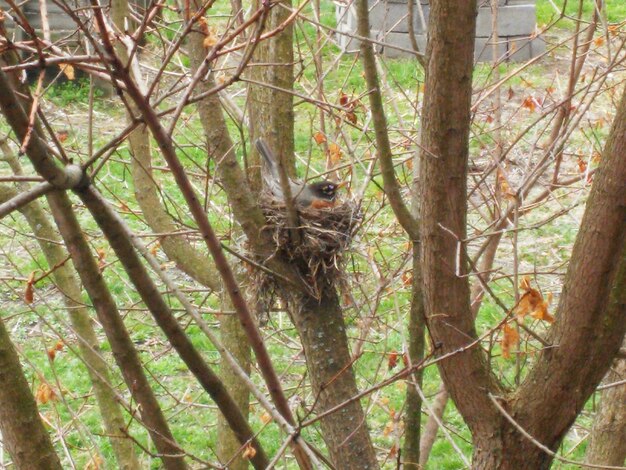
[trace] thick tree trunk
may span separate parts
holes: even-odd
[[[626,219],[626,113],[626,93],[623,93],[586,206],[579,233],[575,242],[554,324],[548,340],[556,347],[544,349],[537,363],[511,401],[512,414],[518,423],[540,442],[553,449],[557,447],[580,411],[607,371],[621,344],[626,331]],[[525,454],[539,451],[526,442],[521,449],[527,448]],[[512,449],[515,441],[506,445]],[[515,436],[504,436],[516,441]]]
[[[449,395],[444,383],[442,383],[435,399],[431,406],[432,414],[428,418],[426,423],[424,432],[420,441],[420,465],[425,468],[431,450],[436,439],[439,426],[439,422],[441,422],[449,399]],[[476,318],[483,300],[485,293],[483,285],[488,283],[499,244],[502,237],[500,233],[492,237],[481,259],[478,271],[480,273],[488,273],[479,275],[482,283],[477,279],[471,289],[470,297],[472,316]]]
[[[334,287],[324,286],[320,300],[309,297],[292,299],[291,304],[292,315],[301,338],[313,390],[317,399],[315,410],[318,414],[330,409],[356,396],[358,392],[352,366],[345,325],[338,297]],[[324,439],[330,452],[332,461],[336,468],[344,470],[373,470],[379,468],[360,401],[356,400],[323,418],[321,424]]]
[[[300,336],[307,360],[307,365],[314,392],[318,398],[315,411],[321,413],[354,397],[358,392],[354,376],[342,312],[335,288],[331,286],[325,286],[320,300],[309,297],[301,297],[293,293],[287,294],[291,307],[293,319]],[[277,154],[290,177],[295,177],[293,124],[294,120],[293,96],[290,92],[293,88],[293,33],[291,25],[287,25],[281,33],[259,45],[255,55],[255,62],[267,64],[253,68],[252,79],[262,83],[249,86],[249,104],[252,140],[262,137]],[[361,404],[357,400],[322,419],[321,424],[325,440],[334,465],[341,470],[360,469],[377,469],[378,465]],[[289,11],[278,4],[272,8],[266,29],[275,28],[283,24],[289,15]],[[293,286],[286,285],[285,291],[293,290]],[[291,1],[282,1],[283,5],[290,6]],[[256,155],[252,165],[259,165]],[[266,83],[274,88],[262,86]],[[259,179],[252,177],[253,183]]]
[[[468,153],[474,36],[476,15],[476,1],[439,0],[431,2],[427,56],[424,110],[422,118],[421,193],[422,249],[425,307],[427,323],[440,354],[457,352],[439,363],[440,372],[450,394],[474,433],[491,432],[501,418],[489,401],[486,391],[498,388],[489,373],[484,355],[477,345],[469,346],[477,339],[473,316],[470,309],[468,271],[463,242],[466,238],[466,184]]]
[[[3,442],[13,460],[15,467],[19,470],[61,470],[62,466],[45,429],[29,386],[22,369],[16,352],[11,342],[4,323],[0,317],[0,426]]]
[[[626,291],[612,286],[622,284],[626,271],[624,240],[626,228],[626,158],[626,98],[622,98],[592,189],[574,249],[549,340],[554,347],[544,349],[519,390],[509,398],[490,374],[484,356],[478,347],[469,300],[469,289],[463,241],[466,237],[466,188],[472,64],[476,3],[450,0],[432,0],[430,13],[428,55],[422,138],[422,235],[425,303],[428,326],[440,354],[452,354],[438,364],[448,391],[473,434],[475,451],[473,467],[479,469],[545,469],[553,458],[536,444],[556,448],[606,371],[621,342],[625,331]],[[510,424],[492,401],[495,395],[516,424]],[[532,440],[520,433],[518,427],[529,433]]]

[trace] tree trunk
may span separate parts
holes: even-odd
[[[420,454],[421,418],[422,400],[413,383],[421,387],[423,372],[421,368],[411,375],[407,383],[407,393],[406,397],[404,446],[401,460],[406,470],[416,470],[420,468]],[[419,364],[423,359],[425,343],[424,334],[425,323],[422,286],[421,265],[419,253],[419,245],[413,245],[413,274],[412,291],[408,330],[409,336],[408,352],[411,365]]]
[[[35,200],[21,210],[41,248],[49,267],[57,266],[53,273],[54,279],[63,297],[74,332],[79,339],[78,346],[83,360],[87,368],[101,416],[119,468],[123,470],[138,469],[140,467],[134,451],[134,444],[121,430],[126,428],[126,423],[110,382],[108,367],[102,356],[98,340],[88,311],[81,299],[81,289],[75,274],[70,266],[64,262],[68,255],[60,244],[59,233],[46,216],[39,202]],[[0,186],[0,203],[16,194],[11,188]]]
[[[622,98],[591,192],[569,266],[549,340],[553,347],[544,349],[524,382],[515,394],[508,396],[489,371],[485,357],[478,345],[469,299],[468,270],[463,242],[466,238],[466,188],[473,46],[476,9],[475,2],[440,0],[431,2],[422,138],[422,239],[425,303],[428,325],[439,354],[451,354],[439,363],[442,377],[450,394],[472,433],[475,451],[473,467],[479,469],[544,469],[550,466],[553,456],[538,447],[537,442],[554,451],[604,374],[621,343],[625,331],[626,289],[619,289],[626,275],[624,240],[626,229],[626,158],[626,97]],[[516,424],[512,426],[494,402],[495,398]],[[524,429],[533,439],[523,435],[518,428]]]
[[[294,137],[293,130],[294,120],[293,95],[289,92],[293,91],[293,25],[288,23],[283,31],[259,44],[255,52],[254,63],[261,64],[252,68],[251,77],[257,84],[249,84],[250,135],[252,142],[259,137],[264,138],[280,159],[290,177],[295,177]],[[266,30],[270,30],[284,23],[290,13],[286,7],[291,8],[291,0],[282,0],[274,5],[266,22]],[[253,172],[251,178],[256,190],[260,189],[260,180],[256,176],[259,172]],[[252,149],[252,165],[258,168],[260,164],[256,150]]]
[[[163,206],[159,197],[159,188],[153,176],[150,134],[146,126],[140,126],[128,136],[132,158],[131,165],[136,197],[148,224],[155,233],[174,233],[178,228]],[[219,276],[207,255],[196,249],[181,237],[165,236],[160,239],[164,251],[168,258],[176,262],[177,266],[199,283],[216,291],[221,288]],[[250,351],[245,334],[237,318],[230,315],[225,315],[220,318],[220,329],[223,345],[228,349],[248,373],[250,366]],[[232,146],[217,97],[213,96],[198,104],[205,129],[210,129],[213,134],[218,133],[228,136],[228,142],[209,138],[209,157],[219,162],[215,147],[222,151],[225,143],[227,151],[232,151]],[[247,421],[249,405],[249,391],[242,381],[222,359],[220,379],[236,404]],[[240,451],[241,444],[230,428],[222,413],[219,413],[217,454],[221,461],[229,461]],[[193,73],[202,63],[206,51],[202,44],[203,36],[198,33],[190,33],[190,55]],[[121,24],[129,9],[126,0],[117,0],[111,3],[117,25]],[[238,458],[228,464],[232,470],[244,470],[248,468],[248,461]],[[119,57],[127,58],[123,45],[118,50]],[[232,305],[227,301],[223,303],[225,309],[232,310]],[[130,105],[133,114],[138,113],[137,106]],[[127,122],[133,118],[127,113]],[[211,106],[210,112],[205,111]]]
[[[235,358],[248,374],[250,374],[251,352],[247,337],[237,316],[233,314],[222,314],[220,320],[220,333],[223,344]],[[220,377],[230,395],[237,404],[243,415],[247,420],[249,415],[250,393],[244,382],[222,358],[220,364]],[[229,461],[240,449],[241,445],[221,413],[218,422],[218,433],[217,454],[222,462]],[[249,467],[247,459],[238,457],[229,466],[229,470],[245,470]],[[232,303],[224,298],[222,304],[223,308],[232,310]]]
[[[624,466],[626,455],[626,384],[623,383],[606,389],[601,392],[599,409],[596,414],[590,436],[590,440],[586,453],[586,462],[598,465]],[[620,358],[615,361],[613,367],[606,376],[604,381],[607,385],[626,380],[626,359]],[[626,289],[626,285],[621,288]],[[626,341],[622,344],[626,345]]]
[[[22,369],[16,352],[11,342],[4,323],[0,317],[0,385],[0,426],[3,442],[13,460],[15,467],[19,470],[61,470],[62,466],[45,429],[29,386]]]
[[[626,118],[626,92],[622,98],[601,159],[586,206],[580,229],[574,245],[554,323],[548,339],[556,347],[544,349],[535,366],[511,401],[512,414],[518,423],[540,442],[555,450],[567,431],[607,371],[622,343],[626,329],[626,206]],[[525,441],[521,454],[540,453],[545,460],[545,454]],[[520,437],[505,436],[514,442],[506,443],[510,449]]]
[[[314,392],[317,399],[315,410],[318,414],[330,409],[356,396],[358,392],[352,366],[352,359],[349,351],[345,325],[338,297],[335,288],[327,285],[322,288],[322,294],[319,301],[311,297],[303,298],[292,298],[290,303],[293,319],[300,335],[306,358],[306,362]],[[360,470],[377,469],[378,465],[360,400],[356,400],[323,418],[321,424],[324,439],[330,452],[332,461],[336,468],[344,470]]]
[[[229,133],[218,96],[214,94],[197,103],[197,107],[207,142],[208,160],[215,162],[217,177],[222,178],[221,166],[225,155],[229,155],[235,159],[233,142]],[[251,353],[247,337],[236,315],[223,315],[220,319],[220,331],[223,344],[233,355],[244,369],[249,373],[251,360]],[[221,371],[220,376],[225,386],[247,419],[249,414],[249,391],[242,379],[222,360],[220,364]],[[227,461],[240,450],[240,443],[229,427],[221,412],[218,422],[218,444],[217,449],[219,458],[223,461]],[[189,52],[191,68],[194,73],[201,67],[206,51],[203,45],[203,35],[198,33],[190,33],[189,38]],[[209,74],[207,78],[198,84],[197,89],[200,93],[208,91],[215,86],[213,75]],[[245,470],[248,466],[247,460],[238,458],[229,465],[232,470]],[[225,309],[233,310],[232,304],[225,294],[222,304]]]
[[[139,406],[142,420],[147,429],[166,468],[185,470],[187,467],[167,423],[166,419],[150,386],[137,352],[120,315],[114,300],[105,283],[73,211],[69,197],[63,192],[54,192],[47,196],[53,216],[60,233],[71,256],[73,263],[94,306],[98,318],[104,329],[116,362],[133,397]]]
[[[428,418],[425,426],[425,430],[420,441],[420,465],[425,468],[430,453],[436,439],[439,426],[439,422],[441,422],[449,399],[449,395],[444,383],[442,382],[436,397],[431,407],[432,413]],[[488,283],[499,244],[502,237],[502,233],[493,235],[481,258],[478,272],[487,274],[479,274],[482,283],[476,280],[471,289],[470,297],[472,316],[476,318],[483,300],[485,293],[483,285]]]
[[[442,422],[446,407],[449,399],[449,395],[444,384],[442,382],[434,400],[431,405],[431,413],[428,418],[420,440],[420,452],[419,461],[421,468],[426,468],[427,463],[433,446],[436,440],[439,427],[439,422]]]
[[[121,262],[130,280],[158,325],[189,370],[216,404],[229,423],[230,427],[237,436],[242,446],[249,443],[256,449],[256,453],[250,459],[256,469],[265,468],[269,461],[264,451],[241,411],[231,397],[221,381],[208,364],[186,334],[158,289],[138,255],[128,237],[128,231],[124,228],[121,220],[93,186],[76,191],[85,205],[89,210]]]
[[[91,299],[108,338],[116,361],[133,396],[141,406],[142,419],[162,456],[163,464],[169,469],[185,469],[186,465],[172,436],[161,410],[149,385],[136,351],[118,312],[115,302],[108,290],[73,211],[69,198],[64,190],[57,190],[47,194],[47,199],[59,230],[69,251],[77,271]],[[36,120],[26,152],[37,172],[55,186],[67,187],[67,174],[52,159],[42,139],[38,120]],[[29,127],[29,120],[6,74],[0,70],[0,88],[4,90],[0,95],[0,108],[18,138],[23,142]]]
[[[501,418],[489,400],[486,391],[499,388],[488,372],[485,356],[477,345],[468,348],[477,338],[470,306],[468,271],[463,242],[466,238],[467,188],[467,172],[473,56],[476,14],[476,1],[439,0],[431,2],[427,56],[424,109],[422,119],[421,181],[422,185],[421,202],[423,278],[425,309],[428,326],[439,354],[455,353],[438,363],[442,378],[461,413],[474,433],[491,432]]]
[[[375,56],[372,42],[362,39],[360,46],[365,79],[367,84],[372,121],[374,126],[377,155],[383,179],[383,188],[396,218],[407,234],[413,245],[412,254],[413,277],[408,330],[409,341],[408,352],[411,365],[418,363],[422,360],[424,352],[424,298],[422,288],[422,276],[420,247],[419,198],[416,191],[413,195],[411,209],[406,204],[396,177],[387,123],[379,81]],[[421,386],[422,370],[414,372],[409,378],[406,399],[404,447],[401,460],[405,468],[418,468],[420,451],[421,411],[422,401],[416,387]],[[370,37],[371,27],[369,21],[369,1],[360,0],[356,2],[357,32],[362,38]],[[418,189],[417,172],[414,172],[414,190]],[[414,157],[416,169],[418,161]]]

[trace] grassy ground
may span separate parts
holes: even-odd
[[[590,18],[593,12],[595,2],[591,0],[574,1],[570,0],[557,0],[553,1],[543,0],[536,1],[537,13],[537,21],[539,25],[543,25],[548,24],[560,17],[562,12],[564,16],[558,27],[572,29],[574,24],[572,18],[577,17],[580,6],[582,6],[583,17]],[[606,10],[604,16],[609,23],[623,23],[626,19],[626,3],[616,0],[610,0],[606,2]]]
[[[36,303],[25,306],[21,294],[25,280],[31,271],[47,269],[23,219],[15,217],[0,224],[0,255],[5,263],[0,269],[0,311],[21,351],[34,390],[44,378],[60,391],[59,400],[40,405],[56,436],[64,435],[67,452],[56,441],[68,467],[86,468],[96,448],[104,458],[101,468],[115,468],[81,361],[66,348],[51,362],[46,351],[61,337],[75,344],[57,291],[49,278],[36,285]],[[355,365],[361,389],[389,377],[389,354],[405,349],[405,315],[409,299],[403,276],[406,271],[406,240],[395,224],[376,184],[369,184],[365,192],[365,217],[373,217],[363,229],[348,260],[350,274],[346,291],[352,293],[358,309],[346,306],[346,318],[353,341],[362,333],[364,322],[373,321],[363,355]],[[178,440],[195,456],[213,460],[216,437],[215,410],[158,331],[90,218],[81,211],[83,224],[94,248],[104,249],[107,266],[103,273],[118,302]],[[407,99],[416,97],[416,85],[424,76],[413,60],[383,61],[389,87],[386,93],[390,124],[396,143],[404,133],[415,138],[418,116]],[[400,382],[376,392],[363,401],[371,431],[385,468],[396,468],[392,450],[401,433],[401,425],[396,418],[402,411],[406,384]],[[77,160],[84,160],[87,146],[86,125],[88,88],[66,85],[51,87],[43,103],[55,128],[71,131],[67,145]],[[527,270],[565,261],[577,230],[580,206],[567,217],[522,235],[521,268]],[[529,109],[516,109],[527,96],[546,96],[546,89],[555,85],[557,73],[566,70],[567,58],[565,49],[562,56],[558,51],[506,83],[514,94],[506,110],[518,120],[504,136],[505,140],[535,117]],[[285,313],[275,313],[264,331],[276,367],[283,375],[290,394],[306,370],[295,333]],[[134,200],[127,148],[120,149],[99,175],[97,184],[139,233],[147,231]],[[345,55],[334,65],[324,79],[327,101],[337,104],[342,93],[355,97],[365,92],[360,66],[352,55]],[[311,143],[311,137],[319,128],[315,106],[297,100],[296,149],[303,159],[298,166],[302,174],[309,153],[315,169],[323,169],[323,149]],[[181,128],[180,153],[198,188],[204,188],[204,152],[199,125],[192,121]],[[94,147],[104,144],[119,129],[125,115],[117,102],[98,98],[94,114]],[[341,140],[348,159],[356,161],[368,151],[358,143],[363,131],[343,124],[337,126],[329,120],[327,135]],[[462,461],[442,435],[434,446],[428,470],[463,468]],[[452,404],[444,416],[454,440],[467,457],[471,455],[470,434]],[[163,262],[205,310],[219,310],[219,303],[183,276],[159,253]],[[179,215],[184,223],[191,222],[166,172],[158,172],[171,211]],[[563,446],[572,451],[568,458],[582,459],[585,445],[575,446],[590,418],[585,412]],[[478,330],[485,331],[503,318],[495,303],[487,299],[478,318]],[[514,362],[501,358],[498,345],[494,346],[494,373],[513,385],[515,378]],[[188,334],[210,362],[216,365],[219,355],[195,326],[188,326]],[[275,425],[269,423],[259,436],[270,455],[280,446],[282,436]],[[317,78],[311,64],[303,68],[297,90],[303,94],[311,94]],[[225,215],[209,209],[211,219],[227,242],[237,247],[237,240],[228,240],[230,222]],[[424,391],[430,399],[440,386],[437,371],[433,366],[425,371]],[[513,304],[514,290],[509,279],[501,279],[492,286],[507,304]],[[616,1],[608,3],[607,18],[612,23],[626,19],[626,4]],[[537,2],[538,24],[549,24],[554,13],[551,1]],[[472,160],[483,161],[483,147],[492,143],[490,135],[472,140]],[[493,73],[489,65],[477,65],[475,81],[478,87],[491,81]],[[504,241],[499,267],[506,273],[510,268],[511,236]],[[251,419],[254,429],[263,429],[263,411],[256,405],[251,406]],[[517,159],[532,158],[532,144],[521,142],[513,154]],[[546,288],[558,294],[560,276],[542,278]],[[474,130],[477,135],[487,126],[486,113],[475,117]],[[364,164],[352,163],[354,181],[363,182]],[[320,432],[307,428],[304,436],[322,447]],[[339,49],[330,45],[323,54],[326,65],[332,62]],[[333,5],[324,5],[323,23],[333,23]],[[381,290],[381,302],[374,311],[369,311],[373,292]],[[210,196],[215,205],[224,207],[224,196],[216,189]],[[147,446],[148,439],[144,432],[134,425],[130,431]],[[359,125],[366,123],[366,108],[360,106],[356,111]],[[564,19],[555,34],[572,29],[571,21]],[[500,74],[510,72],[517,64],[501,65]],[[578,8],[570,0],[565,12],[570,16]],[[313,27],[307,24],[298,34],[313,35]],[[529,226],[546,215],[541,212],[526,222]],[[376,264],[381,279],[373,277],[371,266]],[[607,129],[598,129],[594,137],[601,140]],[[206,313],[207,320],[217,327],[215,315]],[[308,405],[312,402],[306,391],[299,390]],[[585,13],[589,15],[591,2],[584,1]],[[409,179],[411,171],[405,163],[404,174]],[[146,467],[157,468],[156,463],[146,460]],[[122,378],[111,368],[117,384]],[[530,326],[540,331],[543,327],[536,322]],[[575,468],[556,463],[553,468]],[[244,97],[236,100],[243,107]],[[533,361],[530,353],[523,360]],[[105,351],[110,351],[103,337]]]

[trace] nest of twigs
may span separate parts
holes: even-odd
[[[318,209],[297,209],[299,226],[293,227],[289,224],[286,206],[283,202],[266,196],[259,202],[267,221],[264,230],[270,232],[276,247],[275,256],[290,263],[297,268],[305,283],[311,287],[311,294],[319,298],[323,284],[335,283],[343,279],[343,255],[348,248],[361,223],[362,217],[358,206],[350,200],[330,208]],[[257,294],[266,297],[275,290],[275,283],[272,275],[264,271],[258,270],[255,281]]]

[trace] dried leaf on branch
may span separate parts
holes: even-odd
[[[53,389],[45,382],[40,384],[35,395],[36,402],[39,404],[45,404],[51,401],[56,400],[57,396]]]
[[[24,292],[23,299],[26,304],[31,304],[34,300],[34,287],[35,277],[35,273],[34,271],[29,275]]]
[[[508,359],[511,357],[511,349],[519,344],[519,334],[516,329],[512,327],[507,324],[504,324],[502,332],[503,332],[503,336],[500,342],[502,350],[502,354],[503,358]]]
[[[545,321],[550,323],[554,323],[554,317],[547,311],[552,297],[549,295],[547,301],[539,291],[530,286],[530,276],[525,276],[522,280],[519,287],[524,292],[515,310],[516,317],[518,322],[522,323],[525,317],[530,314],[534,318]]]

